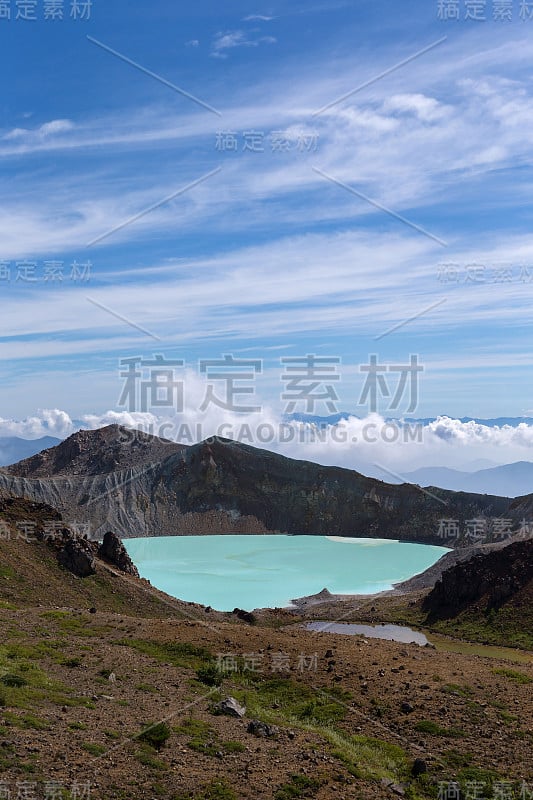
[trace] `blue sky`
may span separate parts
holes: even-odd
[[[11,0],[11,19],[0,19],[3,85],[0,156],[4,187],[0,219],[2,316],[0,343],[3,417],[21,417],[43,408],[61,408],[72,416],[116,410],[121,388],[118,359],[135,356],[183,359],[192,373],[200,359],[216,359],[227,353],[265,361],[256,392],[270,407],[281,408],[280,357],[313,353],[341,358],[338,407],[364,415],[361,366],[375,353],[383,364],[402,364],[414,353],[424,366],[416,415],[520,416],[533,409],[531,297],[533,292],[532,169],[533,19],[520,18],[521,0],[513,0],[513,20],[494,20],[494,1],[486,1],[486,21],[465,20],[465,0],[459,2],[461,20],[439,20],[437,0],[276,3],[196,2],[191,7],[161,0],[148,4],[93,0],[90,19],[70,19],[70,0],[64,2],[65,19],[44,19],[45,0],[36,0],[36,21],[16,19],[17,3]],[[89,281],[70,279],[72,262],[92,263]],[[43,279],[51,261],[62,263],[63,282]],[[16,280],[21,261],[34,266],[33,281]],[[237,150],[223,150],[220,134],[231,133]],[[263,152],[243,148],[254,130]]]

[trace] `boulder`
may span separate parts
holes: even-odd
[[[214,709],[215,713],[240,718],[244,717],[246,712],[246,708],[240,705],[236,699],[232,697],[228,697],[216,705]]]
[[[74,537],[67,540],[64,545],[59,551],[57,556],[59,564],[75,575],[82,578],[88,577],[96,573],[96,565],[94,553],[90,545],[86,540]]]
[[[127,552],[120,538],[110,531],[104,535],[103,543],[98,547],[98,556],[102,559],[115,566],[121,571],[127,574],[139,577],[138,571]]]
[[[423,774],[427,773],[428,769],[427,764],[424,760],[420,758],[416,758],[413,764],[411,771],[412,776],[416,778]]]
[[[247,728],[247,732],[258,737],[263,738],[268,738],[276,736],[279,731],[277,727],[265,723],[258,720],[251,720]]]
[[[232,613],[239,619],[248,623],[249,624],[255,624],[256,618],[254,614],[250,612],[243,610],[244,609],[235,608]]]

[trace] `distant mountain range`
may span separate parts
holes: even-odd
[[[357,468],[366,475],[395,484],[410,482],[426,488],[433,486],[449,490],[503,496],[514,498],[533,493],[533,462],[521,461],[509,464],[500,465],[487,459],[479,459],[464,465],[462,470],[439,466],[423,467],[411,472],[402,473],[395,476],[393,472],[386,471],[373,464],[359,463]],[[322,417],[303,414],[292,414],[286,420],[312,424],[322,427],[337,424],[357,415],[343,412],[329,417]],[[490,427],[501,427],[505,425],[517,427],[521,424],[533,425],[533,417],[503,417],[491,419],[475,419],[465,416],[459,420],[463,423],[475,422]],[[390,417],[387,421],[399,424],[415,424],[426,425],[435,422],[437,418],[410,418],[403,420],[395,420]]]
[[[452,414],[441,414],[437,417],[405,417],[403,420],[396,417],[385,417],[386,422],[396,422],[399,424],[408,424],[429,425],[434,422],[443,417],[448,417],[448,419],[457,419],[461,422],[465,423],[470,422],[475,422],[488,428],[500,428],[507,424],[512,428],[518,428],[519,425],[533,425],[533,417],[495,417],[492,419],[483,419],[472,417],[456,417]],[[288,422],[308,422],[315,425],[338,425],[338,423],[348,419],[364,419],[351,411],[339,411],[339,414],[331,414],[325,417],[316,416],[312,414],[286,414],[284,419]]]
[[[533,493],[533,462],[521,461],[510,464],[481,470],[474,473],[439,467],[427,467],[402,475],[403,479],[425,487],[434,486],[454,491],[462,491],[476,493],[505,496],[513,498]]]
[[[464,424],[472,422],[483,425],[487,427],[504,427],[502,426],[518,427],[520,424],[533,425],[533,417],[504,417],[483,419],[467,417],[457,418],[452,415],[439,415],[448,417],[451,419],[456,419]],[[435,416],[428,418],[407,418],[403,421],[407,423],[418,423],[428,425],[438,420]]]
[[[30,457],[45,449],[53,447],[60,444],[61,440],[57,438],[48,436],[33,440],[29,440],[17,437],[0,437],[0,466],[5,466]]]

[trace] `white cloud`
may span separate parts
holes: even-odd
[[[96,298],[147,327],[169,335],[167,342],[217,341],[273,335],[292,337],[296,333],[376,333],[448,294],[446,306],[414,323],[417,331],[448,331],[490,321],[496,330],[479,362],[485,367],[528,362],[519,340],[495,351],[498,322],[512,331],[529,318],[528,295],[523,286],[444,287],[436,281],[439,260],[533,263],[532,237],[509,236],[499,224],[481,240],[453,238],[446,252],[311,171],[313,164],[396,210],[416,221],[438,200],[444,202],[444,213],[433,215],[438,228],[456,199],[474,209],[490,203],[501,208],[503,194],[493,190],[492,180],[504,180],[506,166],[531,164],[532,93],[525,78],[533,64],[533,53],[519,41],[492,46],[488,40],[473,48],[463,36],[310,121],[313,112],[409,53],[374,52],[371,60],[332,61],[313,56],[289,74],[285,60],[260,84],[254,74],[245,89],[220,91],[224,122],[188,106],[179,115],[160,108],[121,109],[109,115],[74,122],[56,120],[0,141],[0,155],[5,159],[54,149],[79,149],[77,169],[71,177],[59,168],[39,173],[39,198],[29,158],[13,179],[0,216],[1,258],[39,257],[82,249],[88,241],[198,177],[223,158],[214,148],[216,128],[295,131],[303,122],[319,132],[319,149],[307,160],[291,156],[227,157],[221,176],[122,230],[108,242],[109,246],[167,238],[174,253],[191,232],[230,230],[237,241],[241,232],[270,231],[268,243],[181,262],[142,264],[138,279],[124,281],[118,273],[108,274],[106,286],[97,285]],[[45,334],[39,339],[2,341],[0,355],[5,359],[101,352],[137,345],[139,335],[88,304],[79,289],[65,286],[59,291],[20,293],[18,285],[3,311],[4,325],[12,336]],[[506,227],[521,224],[511,205],[524,206],[532,190],[516,169],[505,187],[511,189]],[[286,237],[293,224],[308,230],[328,222],[342,223],[348,235]],[[116,251],[90,250],[96,273],[113,262]],[[233,31],[224,44],[243,47],[244,32]],[[189,162],[190,144],[210,166]],[[513,81],[497,75],[508,70],[518,77]],[[428,359],[440,369],[438,356],[429,351]],[[159,274],[148,286],[148,269]],[[59,319],[64,325],[63,335],[57,335]],[[215,97],[221,84],[208,87]],[[446,113],[445,124],[434,117]]]
[[[72,130],[74,127],[73,123],[69,120],[65,119],[58,119],[44,124],[38,129],[38,133],[44,136],[52,134],[59,133]]]
[[[292,341],[297,334],[329,335],[380,334],[446,297],[441,307],[414,320],[404,331],[447,332],[466,324],[505,325],[507,332],[522,325],[530,310],[530,299],[522,284],[497,285],[489,282],[476,286],[447,286],[437,280],[442,248],[423,237],[403,230],[396,235],[354,232],[283,237],[267,242],[185,261],[172,259],[136,272],[106,274],[105,282],[99,281],[99,253],[93,256],[93,284],[77,285],[67,281],[56,288],[6,286],[4,291],[14,291],[3,310],[3,324],[9,335],[0,344],[0,360],[9,360],[124,351],[149,341],[142,333],[88,302],[86,296],[162,337],[167,347],[180,343],[256,341],[273,335]],[[443,357],[440,353],[427,352],[426,359],[435,375],[450,370],[529,366],[532,358],[525,343],[480,342],[473,352]],[[507,261],[533,263],[533,236],[487,240],[485,252],[450,247],[445,260],[462,263]]]
[[[17,128],[13,129],[4,135],[3,139],[8,141],[26,139],[41,140],[51,136],[73,130],[75,126],[69,119],[57,119],[43,124],[39,127],[34,129],[29,129]]]
[[[391,112],[410,113],[415,115],[421,120],[425,122],[434,122],[442,120],[453,109],[444,106],[434,98],[428,97],[422,94],[396,94],[386,100],[383,107],[386,112]]]
[[[40,410],[33,416],[20,420],[0,418],[0,436],[4,437],[15,436],[27,439],[33,439],[40,438],[44,436],[51,436],[59,438],[64,438],[70,435],[74,429],[73,423],[69,415],[64,411],[57,409],[50,410]]]
[[[285,237],[265,245],[258,245],[184,263],[172,261],[154,274],[141,273],[138,280],[124,284],[119,273],[111,282],[94,286],[67,285],[47,291],[45,304],[40,287],[15,292],[3,311],[3,324],[13,337],[57,331],[59,319],[62,332],[71,334],[56,341],[20,342],[13,340],[0,343],[0,358],[27,357],[45,352],[60,354],[114,348],[127,336],[138,341],[142,335],[86,301],[86,296],[164,337],[165,341],[219,338],[256,337],[275,329],[279,334],[308,330],[353,328],[355,309],[359,307],[358,326],[374,323],[386,309],[388,292],[421,278],[426,270],[425,261],[433,246],[422,238],[386,237],[378,245],[370,235],[346,234]],[[423,301],[415,296],[401,312],[418,311]],[[390,268],[392,256],[399,268],[391,277]],[[98,258],[95,254],[94,277],[98,279]],[[182,309],[176,320],[176,298]],[[325,263],[329,274],[325,281]]]
[[[263,22],[271,21],[276,18],[273,16],[271,16],[259,14],[252,14],[243,18],[243,21],[265,21]]]
[[[446,466],[460,469],[467,462],[482,459],[501,464],[521,460],[533,460],[533,426],[523,423],[514,428],[508,425],[492,427],[476,422],[462,422],[457,419],[442,417],[422,427],[418,441],[403,435],[401,427],[394,429],[380,415],[372,414],[363,419],[352,417],[336,426],[331,426],[320,436],[315,426],[298,423],[287,423],[266,406],[261,414],[239,415],[211,406],[204,415],[197,411],[205,395],[205,383],[192,373],[188,373],[186,380],[186,407],[182,413],[167,416],[144,412],[108,411],[102,414],[84,414],[79,419],[85,428],[93,429],[112,424],[119,424],[174,440],[179,437],[187,445],[213,435],[220,435],[294,458],[314,461],[323,465],[344,467],[360,471],[364,474],[379,474],[379,466],[383,466],[399,477],[390,480],[401,480],[402,474],[424,466]],[[47,435],[64,438],[73,433],[77,426],[69,414],[58,409],[40,411],[25,420],[0,419],[0,436],[18,436],[31,439]]]
[[[253,37],[253,32],[246,32],[242,30],[237,30],[224,33],[218,33],[215,37],[212,46],[212,56],[220,58],[227,58],[227,51],[239,47],[257,47],[262,44],[275,44],[277,40],[271,36],[265,36]]]
[[[289,200],[295,193],[307,192],[302,203],[288,203],[285,222],[342,221],[379,213],[349,193],[326,185],[310,168],[313,164],[400,213],[406,207],[416,223],[416,208],[426,209],[437,201],[450,204],[464,197],[464,188],[472,185],[473,180],[504,181],[506,166],[531,163],[533,148],[527,132],[533,123],[531,90],[519,81],[482,81],[459,79],[439,74],[430,90],[425,70],[410,78],[411,92],[387,91],[392,75],[371,89],[313,119],[311,113],[351,84],[358,83],[354,65],[343,72],[342,85],[330,77],[319,79],[302,69],[280,95],[277,75],[254,91],[233,96],[229,108],[224,108],[224,128],[240,131],[248,129],[294,131],[307,125],[319,134],[317,152],[274,159],[268,151],[263,158],[225,158],[223,180],[217,182],[218,194],[194,191],[195,201],[180,218],[180,225],[204,227],[207,223],[251,228],[280,220],[275,201]],[[96,158],[136,158],[141,165],[148,149],[165,148],[165,160],[182,161],[191,143],[204,147],[213,164],[220,164],[221,154],[215,151],[216,123],[204,112],[173,115],[161,108],[139,110],[78,123],[68,136],[22,132],[0,142],[0,157],[57,149],[86,149],[87,157],[75,182],[62,175],[42,182],[43,190],[57,208],[50,208],[53,231],[40,206],[21,208],[20,198],[12,193],[5,204],[6,248],[23,238],[10,236],[20,219],[22,226],[41,252],[60,241],[79,240],[81,226],[96,235],[172,191],[167,170],[149,160],[145,169],[129,170],[118,180],[109,180],[109,172]],[[129,239],[174,228],[175,218],[163,210],[124,230],[113,241]],[[243,30],[221,35],[222,53],[250,42]],[[452,78],[445,103],[439,99],[439,83]],[[492,192],[485,192],[481,202],[487,203]],[[514,181],[513,192],[524,191]],[[335,70],[322,70],[327,77]],[[28,198],[35,197],[27,186]]]
[[[494,57],[497,70],[504,53],[487,48],[471,57],[468,80],[458,72],[457,55],[448,44],[427,56],[431,69],[410,65],[313,119],[313,112],[366,77],[358,74],[361,65],[348,62],[322,63],[320,70],[304,64],[280,94],[279,75],[273,74],[271,80],[228,97],[222,95],[223,127],[240,131],[252,128],[267,131],[310,125],[319,132],[319,148],[307,160],[293,156],[290,161],[236,158],[224,164],[226,175],[236,178],[221,198],[232,224],[253,226],[255,219],[251,202],[283,198],[305,189],[308,200],[299,212],[296,206],[289,209],[290,219],[328,219],[343,220],[371,211],[342,190],[330,194],[325,203],[323,180],[309,169],[311,157],[321,168],[394,209],[426,207],[437,200],[452,204],[475,179],[503,180],[506,166],[531,163],[533,152],[529,131],[533,122],[531,89],[525,81],[484,77],[489,53]],[[181,158],[192,141],[203,146],[216,158],[214,120],[201,111],[172,115],[162,108],[137,110],[79,122],[68,137],[15,129],[0,144],[0,157],[63,148],[86,148],[88,157],[145,154],[148,148],[166,147],[165,157]],[[153,171],[151,162],[149,170],[131,171],[120,180],[97,186],[105,218],[128,202],[128,193],[137,175],[137,187],[150,180],[162,198],[167,192],[168,170]],[[221,57],[234,48],[257,45],[269,37],[254,39],[252,34],[239,30],[219,34],[214,46]],[[63,178],[45,189],[52,198],[60,187],[61,204],[72,206],[71,198],[65,198]],[[518,41],[508,48],[515,53],[516,68],[526,57]],[[272,206],[265,203],[257,215],[263,225]],[[90,166],[91,181],[77,180],[76,195],[80,194],[80,184],[93,183],[94,169]],[[124,232],[131,238],[142,228],[134,225]],[[374,63],[375,74],[394,57],[390,54],[384,63]],[[248,214],[240,214],[237,204],[241,201]],[[206,206],[196,211],[209,213],[209,193]],[[491,193],[484,193],[483,203]]]

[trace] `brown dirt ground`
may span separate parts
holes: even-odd
[[[80,581],[59,568],[45,545],[11,541],[0,543],[0,780],[11,786],[15,800],[17,783],[35,782],[35,798],[43,798],[45,781],[56,781],[65,787],[90,782],[91,800],[157,798],[176,800],[183,798],[274,798],[307,797],[369,800],[436,797],[439,781],[506,780],[515,782],[516,798],[522,781],[533,787],[531,747],[533,740],[533,664],[515,664],[508,660],[355,637],[308,632],[293,625],[299,618],[280,610],[263,614],[255,626],[169,598],[138,579],[124,576],[100,562],[95,577]],[[220,690],[197,681],[196,670],[210,660],[208,655],[257,656],[256,672],[225,674]],[[166,719],[171,734],[160,751],[148,749],[137,737],[144,726]],[[244,720],[212,714],[213,702],[231,695],[247,701],[248,712]],[[246,731],[252,715],[276,724],[280,730],[274,738],[258,738]],[[427,761],[427,778],[413,782],[407,773],[416,758]],[[327,733],[323,705],[329,706],[336,734]],[[371,612],[365,600],[359,618],[382,617],[386,611]],[[11,687],[9,674],[22,677],[28,685]],[[272,671],[281,653],[289,671]],[[227,791],[213,787],[216,780],[224,780]]]

